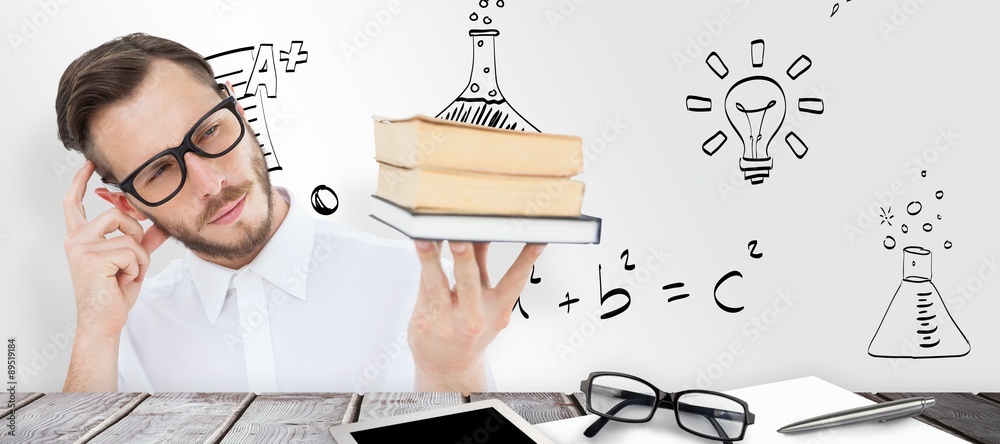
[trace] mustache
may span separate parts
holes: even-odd
[[[223,189],[219,196],[208,202],[205,209],[199,218],[198,223],[198,228],[203,227],[209,223],[217,212],[233,201],[241,197],[249,192],[253,186],[253,181],[247,181],[237,186],[233,186]]]

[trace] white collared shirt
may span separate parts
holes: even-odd
[[[120,345],[118,389],[122,391],[249,391],[260,392],[285,391],[360,392],[413,390],[413,363],[406,339],[406,330],[417,295],[420,267],[412,242],[387,240],[313,216],[281,187],[278,192],[291,204],[285,219],[259,255],[249,264],[237,271],[206,261],[191,253],[169,264],[163,272],[144,281],[137,302],[129,314]],[[490,387],[493,378],[487,367]]]

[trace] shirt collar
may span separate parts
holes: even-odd
[[[192,279],[210,324],[214,325],[220,314],[234,275],[243,270],[249,270],[256,273],[276,287],[301,300],[306,300],[306,283],[308,262],[313,250],[315,231],[314,221],[285,188],[276,186],[279,195],[289,203],[289,210],[281,224],[254,260],[238,271],[204,260],[191,252],[187,253]]]

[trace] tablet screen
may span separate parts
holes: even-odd
[[[495,442],[513,444],[537,444],[492,407],[385,426],[373,429],[350,432],[351,436],[360,444],[369,444],[391,442],[397,442],[404,437],[415,442],[434,444],[454,444]]]

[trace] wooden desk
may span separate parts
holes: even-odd
[[[467,398],[455,393],[371,393],[362,395],[350,393],[168,393],[97,393],[77,394],[55,393],[20,393],[14,408],[16,429],[15,437],[0,435],[0,443],[17,442],[87,442],[91,443],[168,441],[173,442],[236,443],[332,442],[327,428],[337,424],[382,417],[490,398],[499,398],[532,423],[540,423],[584,415],[583,394],[539,393],[474,393]],[[938,404],[917,419],[972,442],[1000,444],[1000,393],[887,393],[873,394],[861,393],[865,397],[879,402],[917,395],[935,396]],[[5,433],[10,409],[0,410]]]

